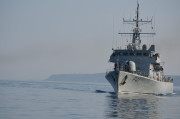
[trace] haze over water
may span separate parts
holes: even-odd
[[[126,40],[132,41],[129,37],[126,39],[122,39],[118,33],[126,28],[126,32],[130,32],[133,26],[123,25],[123,18],[128,19],[134,19],[137,5],[137,0],[115,0],[111,1],[107,0],[92,0],[88,1],[82,0],[17,0],[1,0],[0,3],[0,61],[0,79],[21,80],[45,79],[52,74],[97,73],[105,72],[107,68],[109,68],[108,60],[112,52],[112,46],[114,46],[117,41],[117,46],[123,48],[127,45]],[[164,71],[166,75],[179,75],[180,59],[179,51],[180,37],[180,17],[179,13],[180,9],[179,5],[180,1],[178,0],[153,0],[149,1],[139,0],[139,5],[140,19],[146,20],[148,18],[153,20],[153,25],[157,35],[153,38],[156,45],[156,52],[160,54],[162,62],[164,62]],[[152,38],[142,37],[142,42],[152,41]],[[142,29],[142,32],[147,32],[146,29]]]

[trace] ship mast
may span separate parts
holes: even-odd
[[[136,28],[138,28],[139,15],[139,3],[137,3],[137,14],[136,19],[137,17],[136,22]]]
[[[139,4],[137,1],[137,8],[136,15],[135,19],[131,20],[125,20],[123,17],[123,22],[129,24],[133,24],[133,26],[135,22],[136,26],[133,30],[133,33],[117,33],[120,34],[133,34],[132,43],[132,47],[134,50],[138,49],[136,50],[140,49],[141,39],[140,38],[140,34],[148,34],[155,35],[155,33],[141,33],[141,30],[139,26],[139,23],[144,24],[151,23],[152,22],[152,18],[151,20],[147,20],[145,21],[141,19],[139,21]]]

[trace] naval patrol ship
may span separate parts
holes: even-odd
[[[139,3],[137,3],[137,8],[136,15],[135,19],[131,20],[125,20],[123,17],[123,22],[126,23],[134,24],[135,26],[132,31],[132,33],[118,33],[121,34],[127,34],[132,35],[132,43],[129,43],[125,49],[113,49],[112,48],[113,52],[110,57],[109,62],[114,63],[114,67],[113,70],[109,71],[106,72],[106,78],[112,86],[116,94],[121,93],[136,93],[155,94],[164,94],[173,93],[173,79],[169,77],[167,78],[165,77],[163,72],[163,68],[160,63],[161,63],[160,58],[160,54],[155,52],[155,45],[153,44],[148,48],[146,44],[142,45],[141,44],[141,38],[140,36],[145,34],[150,35],[155,35],[155,33],[143,33],[141,29],[140,28],[140,24],[152,23],[152,19],[150,20],[145,20],[139,19]]]

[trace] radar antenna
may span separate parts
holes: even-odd
[[[148,20],[144,20],[140,19],[139,21],[139,4],[137,0],[137,8],[136,15],[135,19],[131,20],[125,20],[123,17],[123,23],[131,24],[134,25],[134,23],[136,27],[134,28],[132,33],[117,33],[120,34],[133,34],[132,42],[132,46],[134,46],[131,48],[136,49],[140,49],[141,40],[140,39],[140,34],[144,34],[155,35],[155,33],[141,33],[141,28],[140,30],[139,24],[143,24],[152,23],[152,19],[150,20],[146,19]]]

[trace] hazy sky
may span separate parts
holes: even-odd
[[[112,51],[113,42],[117,42],[122,45],[125,41],[120,40],[120,38],[117,34],[122,28],[122,18],[124,17],[128,19],[135,16],[136,5],[137,1],[135,0],[0,0],[0,79],[19,79],[24,80],[37,79],[44,79],[52,74],[77,73],[94,73],[105,72],[110,65],[108,63],[109,57]],[[162,60],[165,62],[164,67],[165,74],[179,75],[180,73],[180,19],[180,0],[139,0],[140,6],[140,18],[147,18],[147,16],[155,18],[155,27],[157,35],[155,37],[156,48],[157,52],[160,52]]]

